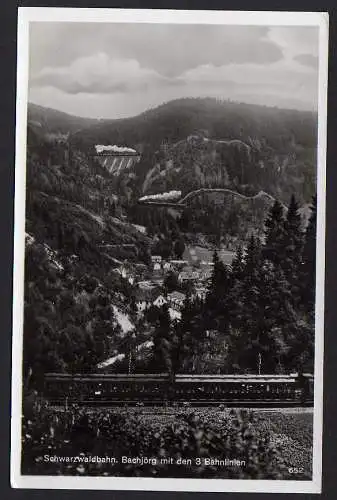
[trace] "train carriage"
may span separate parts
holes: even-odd
[[[195,404],[213,404],[217,403],[234,404],[252,404],[265,403],[269,405],[276,404],[312,404],[313,396],[313,378],[311,374],[271,375],[196,375],[178,374],[171,378],[168,374],[77,374],[73,375],[52,373],[45,376],[44,391],[45,397],[52,401],[61,402],[67,398],[68,402],[107,404],[137,402],[148,404],[171,402],[189,402]]]

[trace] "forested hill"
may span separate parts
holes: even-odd
[[[26,222],[24,371],[25,376],[32,372],[35,378],[47,371],[88,371],[119,349],[125,332],[134,322],[131,306],[133,290],[131,283],[121,275],[120,270],[126,259],[130,270],[148,262],[150,258],[149,248],[151,240],[121,216],[115,208],[116,197],[108,173],[80,151],[68,148],[67,143],[43,134],[37,134],[32,126],[28,127],[27,161]]]
[[[118,201],[132,218],[133,222],[145,225],[148,217],[143,218],[137,208],[137,200],[145,195],[161,193],[173,190],[181,191],[183,197],[194,191],[212,189],[229,190],[250,198],[263,191],[287,206],[293,193],[304,212],[316,191],[316,117],[314,113],[221,101],[209,98],[201,99],[186,98],[169,102],[131,118],[112,120],[87,120],[33,105],[29,105],[29,146],[39,148],[39,155],[44,154],[47,162],[51,162],[50,152],[54,148],[46,143],[46,138],[64,140],[71,154],[82,156],[82,171],[87,163],[92,164],[95,144],[116,144],[135,148],[141,152],[141,160],[132,167],[114,176],[101,169],[104,191],[118,195]],[[190,214],[184,214],[184,222],[190,219],[185,228],[189,232],[196,230],[216,235],[221,240],[218,228],[214,228],[209,216],[204,216],[204,211],[214,215],[213,219],[220,221],[224,231],[231,239],[237,235],[244,241],[243,234],[250,234],[252,230],[263,230],[263,222],[270,203],[260,203],[257,211],[251,206],[247,212],[241,197],[232,198],[236,203],[228,203],[224,196],[211,195],[191,199]],[[87,188],[76,182],[77,188],[88,194]],[[92,176],[88,191],[92,189],[91,181],[97,184],[97,179]]]
[[[139,369],[167,370],[176,348],[186,361],[184,370],[197,370],[196,355],[204,367],[203,355],[209,347],[205,332],[210,328],[219,333],[217,346],[224,345],[225,336],[232,350],[225,369],[255,371],[260,355],[269,360],[263,362],[263,371],[288,371],[299,363],[311,369],[313,337],[312,306],[313,276],[312,267],[315,236],[313,211],[308,229],[304,233],[296,199],[302,204],[315,188],[315,120],[310,114],[206,100],[182,100],[167,104],[134,118],[90,126],[74,132],[74,125],[67,118],[58,125],[49,126],[48,109],[43,127],[32,120],[28,123],[27,156],[24,370],[26,377],[38,377],[49,371],[95,371],[99,362],[122,355],[128,360],[132,331],[136,332],[138,344],[153,343],[150,359],[141,358]],[[136,301],[150,292],[139,288],[139,283],[148,283],[163,295],[170,287],[177,291],[180,286],[174,276],[164,282],[164,276],[158,278],[150,256],[161,256],[166,263],[181,260],[186,246],[237,250],[232,268],[221,266],[214,251],[212,277],[201,283],[206,296],[204,303],[185,301],[180,323],[172,320],[168,308],[159,316],[150,308],[147,318],[138,315]],[[92,155],[93,144],[99,143],[135,146],[143,154],[140,162],[118,175],[110,174]],[[140,206],[138,200],[142,194],[176,187],[183,179],[182,196],[195,189],[201,193],[178,216],[174,210]],[[261,184],[266,193],[281,201],[285,197],[286,212],[277,200],[271,207],[262,203],[267,197],[254,197]],[[207,188],[225,188],[230,195],[208,193]],[[222,352],[213,369],[223,369],[224,357]],[[261,323],[265,315],[256,313],[265,309],[273,312]],[[277,168],[283,158],[290,158],[284,168]],[[263,353],[257,351],[257,345],[263,345]],[[309,193],[303,192],[303,186],[309,186]],[[263,326],[264,341],[259,337]]]
[[[293,192],[301,205],[309,202],[315,192],[316,166],[316,115],[310,112],[280,109],[211,99],[196,99],[188,98],[169,102],[134,117],[116,120],[105,120],[71,134],[69,139],[72,146],[92,154],[95,144],[118,144],[136,148],[142,155],[141,162],[135,166],[133,173],[136,177],[131,190],[138,194],[152,194],[178,189],[184,194],[199,188],[228,188],[252,196],[263,190],[287,204]]]
[[[74,134],[73,139],[77,144],[89,146],[97,141],[112,143],[126,142],[131,145],[146,144],[158,148],[163,141],[172,144],[198,131],[202,131],[210,137],[216,139],[230,138],[246,140],[250,138],[258,138],[276,151],[282,151],[294,142],[303,147],[315,147],[316,127],[316,116],[310,112],[295,111],[226,101],[221,101],[211,98],[186,98],[168,102],[134,117],[123,119],[102,121]]]
[[[97,119],[77,117],[54,109],[43,107],[29,102],[28,109],[28,124],[37,132],[44,134],[62,134],[66,135],[77,132],[79,130],[101,122]]]
[[[249,195],[257,194],[261,189],[287,203],[294,192],[301,204],[310,202],[315,191],[317,118],[314,113],[223,101],[210,98],[186,98],[168,102],[137,116],[123,119],[99,120],[76,117],[57,111],[30,104],[28,114],[28,122],[37,134],[65,135],[71,147],[93,155],[95,144],[114,144],[132,146],[141,152],[142,159],[136,170],[137,179],[132,188],[145,194],[174,189],[183,189],[183,193],[203,187],[225,187],[234,189]]]

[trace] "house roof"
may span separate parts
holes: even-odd
[[[194,267],[190,266],[184,266],[182,270],[182,272],[192,272],[196,269]]]
[[[198,279],[200,275],[199,272],[195,271],[183,271],[179,274],[179,278],[182,279]]]
[[[153,302],[153,304],[155,304],[159,302],[167,303],[167,301],[163,295],[159,295]]]
[[[177,291],[174,291],[168,295],[168,298],[172,300],[184,300],[185,298],[185,294],[182,293]]]
[[[164,298],[162,299],[166,300],[164,296],[161,294],[159,294],[156,298],[156,300],[160,298]]]
[[[163,260],[161,259],[163,258],[159,255],[152,255],[151,258],[152,261],[158,260],[159,261]]]
[[[158,286],[150,281],[139,281],[138,284],[139,288],[144,289],[151,290],[157,287]]]

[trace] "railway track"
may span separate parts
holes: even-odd
[[[154,400],[143,401],[128,399],[114,399],[100,400],[88,399],[90,400],[74,399],[65,401],[64,399],[52,399],[48,400],[49,406],[60,406],[64,407],[74,405],[88,407],[168,407],[177,408],[200,407],[207,407],[242,408],[264,408],[268,409],[287,408],[295,408],[300,407],[309,408],[313,408],[313,401],[308,401],[302,402],[298,401],[281,399],[269,400],[247,400],[243,399],[219,400],[205,400],[199,399],[187,401],[167,402],[167,401],[152,399]]]

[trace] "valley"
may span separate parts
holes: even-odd
[[[300,232],[304,233],[312,217],[311,201],[315,193],[315,120],[312,114],[203,99],[185,99],[165,104],[136,117],[120,120],[86,120],[30,105],[28,121],[26,233],[28,242],[26,251],[25,374],[32,370],[37,378],[46,371],[94,371],[98,369],[128,372],[140,370],[174,370],[174,356],[180,357],[180,368],[186,372],[221,373],[238,369],[255,370],[258,354],[253,342],[246,338],[246,344],[251,345],[250,357],[242,359],[237,355],[240,342],[236,335],[250,319],[236,310],[241,300],[248,309],[251,300],[242,270],[249,265],[249,256],[266,243],[266,221],[277,205],[285,221],[294,196]],[[294,365],[283,355],[275,354],[280,371]],[[266,269],[261,266],[261,299],[265,277]],[[272,328],[275,335],[279,326],[273,319]],[[310,364],[310,354],[306,351],[305,362]],[[275,272],[269,280],[281,280]],[[265,361],[265,369],[275,369]],[[305,311],[305,326],[310,321]]]

